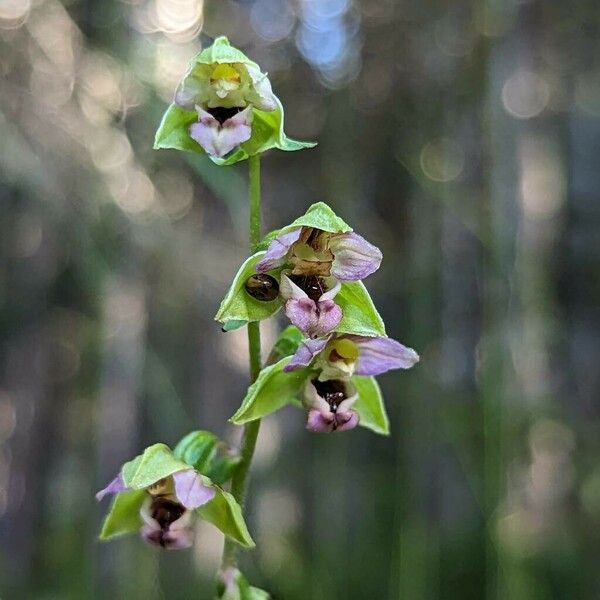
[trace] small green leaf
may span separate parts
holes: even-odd
[[[202,64],[225,63],[240,63],[254,65],[258,66],[252,61],[242,52],[238,49],[230,45],[228,38],[224,36],[219,36],[214,40],[213,44],[203,50],[195,56],[192,62]]]
[[[176,458],[169,447],[161,443],[157,443],[147,448],[142,455],[140,455],[131,461],[124,464],[121,472],[125,485],[129,488],[135,490],[145,489],[161,479],[169,476],[178,471],[189,469],[189,465],[181,460]]]
[[[385,326],[382,319],[374,305],[369,293],[362,282],[357,282],[350,282],[342,284],[341,291],[335,296],[335,301],[341,308],[344,316],[335,331],[338,333],[345,333],[373,337],[386,336]]]
[[[301,369],[287,373],[282,370],[288,363],[291,357],[286,357],[278,362],[263,369],[254,383],[249,387],[240,407],[230,420],[233,424],[240,425],[261,418],[277,410],[287,404],[295,402],[306,380],[310,374],[309,369]]]
[[[279,149],[285,151],[293,151],[311,148],[317,145],[316,142],[302,142],[288,138],[284,131],[284,109],[279,99],[275,97],[278,107],[272,111],[263,111],[253,108],[252,134],[250,139],[240,145],[237,151],[224,158],[210,157],[217,165],[230,165],[246,159],[251,156],[265,152],[271,149]]]
[[[266,302],[257,300],[246,292],[245,285],[248,278],[256,273],[256,265],[266,253],[258,252],[246,260],[238,271],[229,290],[224,298],[214,320],[226,323],[233,321],[259,321],[270,317],[282,307],[279,299]],[[278,281],[280,268],[270,272]]]
[[[241,457],[237,455],[226,455],[221,457],[216,457],[212,463],[207,474],[212,481],[221,486],[231,479],[241,460]]]
[[[356,388],[359,397],[353,407],[360,417],[359,425],[382,435],[389,435],[389,422],[380,388],[375,378],[373,377],[354,376],[351,381]]]
[[[344,233],[351,232],[352,228],[339,217],[335,213],[325,202],[318,202],[311,205],[308,209],[305,214],[298,218],[289,225],[277,230],[268,233],[261,242],[259,246],[259,250],[266,250],[273,239],[281,235],[302,227],[310,227],[320,229],[332,233]]]
[[[191,432],[181,439],[173,451],[176,458],[184,461],[189,465],[193,467],[200,473],[208,475],[211,463],[217,452],[217,447],[220,442],[218,438],[210,432],[200,430]]]
[[[280,360],[280,359],[294,354],[304,339],[304,335],[296,326],[290,325],[281,332],[271,351],[269,362],[274,362]]]
[[[227,332],[235,330],[245,326],[249,323],[248,322],[244,320],[230,320],[232,321],[227,321],[223,324],[222,329],[223,332]]]
[[[204,154],[204,151],[198,143],[189,136],[189,126],[198,120],[196,112],[186,110],[172,103],[165,112],[160,124],[155,135],[154,149],[174,149],[199,153]]]
[[[142,519],[140,515],[140,510],[147,493],[143,490],[136,490],[118,493],[113,500],[109,511],[104,521],[100,535],[100,539],[107,540],[122,535],[134,532],[139,530],[143,523]]]
[[[223,533],[243,546],[250,548],[256,546],[249,533],[239,505],[232,495],[217,486],[213,486],[217,493],[213,500],[195,510],[201,517],[214,525]]]

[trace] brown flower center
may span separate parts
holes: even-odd
[[[337,380],[320,381],[316,379],[312,381],[312,382],[319,396],[323,398],[329,405],[333,413],[336,413],[340,403],[347,397],[344,382]]]
[[[184,513],[186,509],[178,502],[169,499],[162,496],[154,497],[150,508],[150,514],[157,522],[161,528],[162,532],[168,530],[171,524],[180,518]]]
[[[323,278],[313,275],[293,274],[288,275],[289,279],[305,292],[311,300],[317,302],[322,295],[328,290]]]
[[[207,112],[213,116],[221,125],[226,121],[244,109],[237,107],[226,108],[224,107],[215,107],[213,108],[206,108]]]

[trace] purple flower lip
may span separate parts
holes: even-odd
[[[198,122],[192,124],[189,129],[190,135],[208,154],[220,158],[226,155],[242,143],[246,141],[251,137],[252,107],[249,106],[243,110],[220,108],[205,110],[197,105]]]
[[[168,497],[160,496],[146,500],[140,511],[144,524],[141,530],[141,536],[148,544],[159,546],[166,549],[184,549],[192,546],[191,531],[191,513],[184,506]]]
[[[308,411],[306,428],[315,433],[329,433],[337,431],[347,431],[357,426],[359,422],[358,414],[351,408],[358,398],[356,392],[348,382],[331,380],[324,382],[315,379],[307,382],[304,392],[304,404]]]
[[[201,477],[194,469],[191,468],[176,472],[171,476],[174,495],[177,501],[187,509],[195,509],[205,504],[214,498],[216,491],[211,487],[204,484]],[[120,473],[102,490],[96,494],[96,498],[99,502],[107,495],[115,494],[130,490],[125,484]],[[148,490],[150,494],[156,494],[157,490],[161,490],[169,486],[169,478],[156,481]]]
[[[312,297],[303,289],[296,284],[288,274],[282,273],[280,284],[280,294],[285,303],[285,312],[291,322],[310,338],[318,338],[331,332],[340,322],[342,318],[342,309],[332,300],[342,287],[338,283],[320,295],[317,295],[326,283],[313,284],[313,288],[309,289]]]

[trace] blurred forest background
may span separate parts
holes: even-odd
[[[212,317],[247,249],[246,164],[219,169],[202,157],[152,149],[154,130],[191,56],[221,33],[267,69],[286,110],[286,130],[294,138],[319,140],[317,149],[292,154],[272,152],[263,161],[265,230],[284,225],[321,198],[385,253],[382,269],[367,281],[392,336],[419,350],[422,360],[414,370],[381,377],[393,428],[392,438],[381,438],[363,430],[323,437],[305,433],[302,413],[290,407],[263,423],[250,491],[249,520],[259,548],[244,556],[243,567],[251,581],[285,600],[575,600],[600,598],[600,343],[598,338],[600,187],[600,4],[592,0],[502,0],[446,2],[423,0],[0,0],[0,597],[4,599],[209,599],[223,540],[211,526],[201,525],[193,551],[163,554],[132,537],[105,545],[95,541],[106,505],[98,506],[93,497],[124,461],[158,439],[173,444],[190,429],[209,428],[235,443],[240,432],[226,423],[245,391],[247,376],[245,331],[222,334]],[[272,341],[279,324],[263,324],[263,336]]]

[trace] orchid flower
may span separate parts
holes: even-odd
[[[150,544],[168,549],[183,549],[192,546],[192,528],[194,520],[198,515],[212,523],[237,542],[248,547],[253,546],[253,542],[243,520],[239,506],[233,497],[218,486],[208,477],[177,456],[164,444],[154,444],[134,459],[124,464],[115,478],[95,496],[99,502],[107,495],[114,495],[115,499],[105,520],[100,539],[107,539],[138,530],[143,539]],[[184,450],[192,455],[198,449],[209,450],[207,432],[193,432],[182,440]]]
[[[382,258],[382,252],[355,232],[329,232],[313,227],[303,226],[281,234],[271,241],[263,258],[256,266],[256,272],[263,274],[281,267],[280,295],[285,304],[284,310],[290,321],[311,338],[317,338],[332,332],[343,318],[342,310],[333,300],[341,288],[341,283],[362,280],[379,268]]]
[[[169,549],[183,549],[191,546],[191,511],[205,504],[215,497],[215,490],[203,484],[201,477],[194,469],[186,469],[175,473],[169,477],[159,479],[146,487],[147,495],[139,511],[144,523],[141,532],[142,538],[149,543]],[[99,502],[107,495],[124,492],[132,490],[124,482],[122,474],[120,472],[107,486],[96,494],[96,498]]]
[[[273,148],[290,151],[313,147],[315,143],[295,141],[287,137],[283,130],[283,107],[273,91],[267,74],[261,71],[259,66],[238,49],[230,45],[226,37],[221,36],[191,60],[188,70],[176,91],[173,102],[168,108],[156,133],[154,148],[171,148],[208,154],[212,161],[220,165],[231,164]]]

